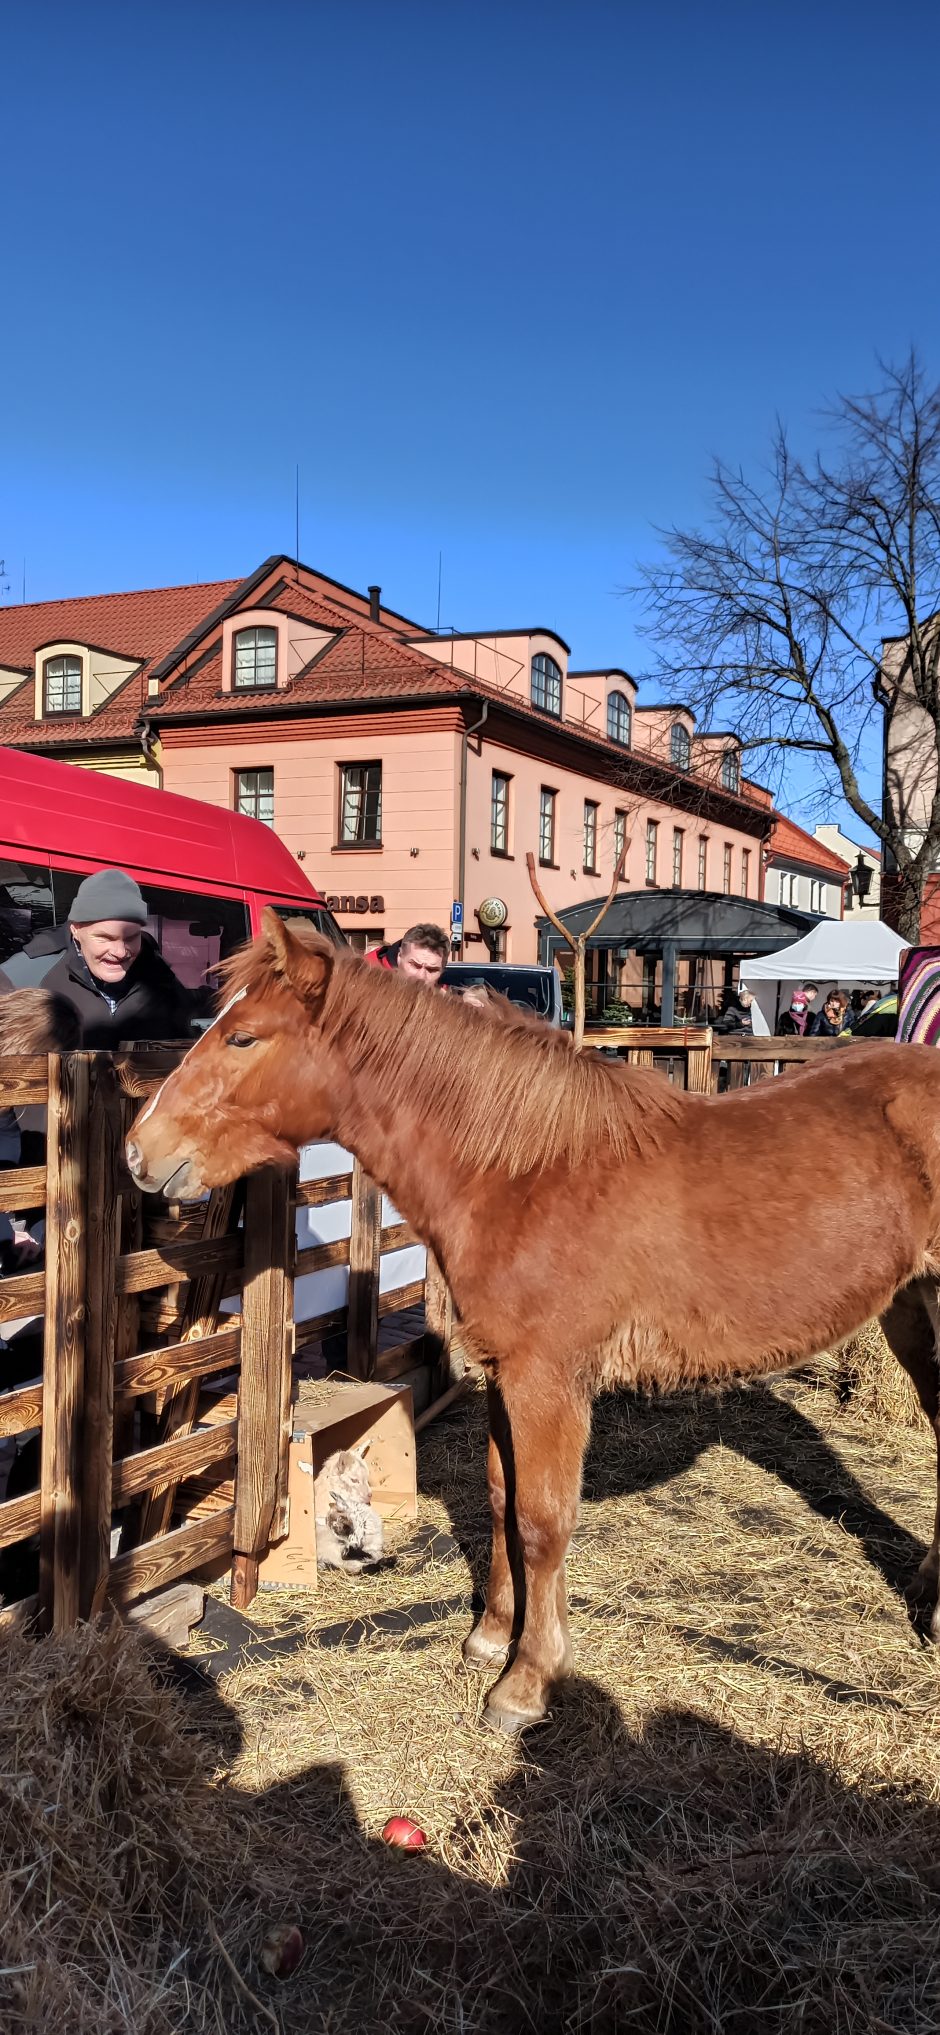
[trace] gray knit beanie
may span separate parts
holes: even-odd
[[[86,877],[80,885],[69,912],[69,924],[84,925],[109,921],[123,921],[144,925],[149,914],[138,884],[126,873],[117,869],[107,869]]]

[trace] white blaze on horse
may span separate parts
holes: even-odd
[[[485,1612],[464,1651],[480,1667],[510,1660],[488,1697],[488,1721],[513,1731],[543,1716],[552,1685],[571,1669],[563,1560],[576,1517],[592,1396],[610,1385],[673,1387],[792,1368],[878,1315],[938,1437],[937,1281],[940,1276],[940,1055],[927,1048],[853,1044],[812,1070],[716,1099],[675,1091],[658,1075],[574,1051],[568,1038],[522,1016],[499,1022],[455,999],[428,995],[390,972],[370,969],[313,933],[301,938],[267,912],[263,937],[228,967],[229,1005],[138,1119],[126,1144],[129,1169],[141,1188],[185,1198],[270,1162],[292,1166],[304,1141],[332,1137],[353,1151],[437,1256],[453,1293],[463,1336],[486,1368],[490,1419],[489,1482],[494,1541]],[[923,1595],[936,1604],[940,1547],[937,1535],[919,1574]]]

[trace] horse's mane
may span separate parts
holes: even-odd
[[[21,987],[0,993],[0,1054],[34,1055],[71,1051],[79,1046],[81,1033],[79,1019],[72,1005],[62,995],[36,987]]]
[[[319,1024],[326,1039],[341,1040],[343,1055],[353,1073],[367,1067],[381,1074],[383,1106],[401,1109],[448,1130],[456,1155],[471,1168],[502,1167],[514,1176],[556,1163],[586,1166],[602,1154],[621,1161],[654,1147],[684,1107],[684,1096],[659,1075],[607,1060],[591,1049],[576,1054],[570,1036],[514,1008],[498,1014],[465,1004],[463,999],[420,988],[391,971],[368,966],[357,957],[336,952]],[[265,996],[282,986],[261,943],[226,964],[226,994],[242,989]]]

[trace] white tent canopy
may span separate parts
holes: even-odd
[[[909,943],[882,922],[853,917],[847,920],[824,920],[798,941],[775,953],[741,962],[740,981],[754,993],[753,1023],[756,1034],[768,1036],[775,1028],[780,986],[814,981],[821,992],[812,1007],[820,1008],[826,991],[835,986],[848,989],[862,984],[875,986],[897,982],[900,956]]]

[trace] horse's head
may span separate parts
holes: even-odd
[[[218,1016],[136,1118],[126,1142],[127,1167],[139,1188],[175,1199],[191,1198],[267,1164],[293,1165],[300,1142],[328,1133],[331,1119],[332,1055],[318,1028],[333,969],[335,948],[309,928],[299,938],[270,908],[264,912],[262,937],[229,964],[227,993]]]

